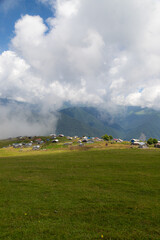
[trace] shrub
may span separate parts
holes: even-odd
[[[158,142],[158,141],[155,137],[153,140],[153,144],[157,144]]]
[[[150,145],[158,143],[158,140],[155,138],[149,138],[147,141],[148,144]]]
[[[147,140],[147,144],[152,145],[153,144],[153,140],[154,139],[150,138]]]
[[[105,139],[103,140],[109,141],[113,139],[114,138],[110,135],[109,137],[106,133],[103,137],[102,135],[102,139]]]

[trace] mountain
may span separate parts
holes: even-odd
[[[81,136],[85,135],[90,136],[101,136],[107,131],[109,135],[114,135],[121,130],[120,126],[116,127],[111,127],[113,126],[106,123],[105,125],[103,122],[100,118],[100,114],[97,110],[93,108],[81,107],[74,107],[70,108],[64,109],[60,111],[60,116],[57,125],[57,133],[63,132],[63,134],[68,135],[76,135]]]
[[[101,136],[105,134],[111,135],[116,138],[122,138],[126,140],[130,140],[132,138],[139,138],[142,133],[148,138],[151,137],[160,139],[160,112],[149,108],[131,107],[123,108],[121,112],[113,115],[106,111],[97,109],[92,107],[71,107],[60,110],[59,115],[60,113],[59,119],[57,125],[57,133],[63,132],[66,135],[76,135],[81,136],[85,135],[90,136]]]
[[[135,107],[137,108],[131,107],[133,108],[129,108],[126,115],[122,121],[120,121],[120,125],[125,129],[125,138],[128,139],[133,138],[131,137],[139,138],[140,134],[143,133],[146,135],[146,139],[147,138],[151,137],[160,139],[160,112],[152,109],[146,108],[143,109],[139,108]]]
[[[62,133],[66,135],[91,136],[96,136],[100,137],[105,134],[111,135],[116,138],[121,138],[125,140],[129,140],[132,138],[139,138],[143,132],[147,139],[151,137],[155,138],[160,139],[160,112],[153,109],[148,108],[132,107],[120,107],[116,114],[115,112],[111,114],[109,111],[102,109],[98,109],[93,107],[79,106],[73,106],[65,102],[64,108],[59,111],[57,124],[56,133]],[[30,128],[33,130],[39,124],[45,135],[51,131],[52,117],[52,113],[44,113],[41,110],[41,105],[25,103],[12,100],[5,98],[0,98],[0,102],[1,114],[0,119],[1,125],[1,129],[3,129],[3,124],[7,121],[7,127],[10,123],[12,126],[14,120],[20,124],[24,130]],[[54,111],[53,115],[53,119],[58,115]],[[27,121],[27,127],[24,125]],[[24,134],[23,132],[20,134]]]

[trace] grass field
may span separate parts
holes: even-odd
[[[0,239],[7,240],[61,240],[65,239],[70,240],[92,240],[107,239],[122,240],[133,239],[160,240],[160,151],[135,149],[113,149],[99,150],[93,149],[77,151],[37,152],[18,152],[18,150],[10,151],[2,149],[0,153]]]

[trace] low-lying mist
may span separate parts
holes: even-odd
[[[22,103],[9,101],[9,103],[5,104],[5,105],[1,103],[0,106],[0,139],[11,138],[9,137],[26,136],[31,136],[48,135],[52,132],[56,132],[56,125],[58,116],[58,112],[50,112],[48,109],[44,110],[41,106]]]

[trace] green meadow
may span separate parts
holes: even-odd
[[[123,240],[132,239],[160,240],[160,150],[144,149],[108,149],[104,150],[93,149],[57,151],[18,152],[18,150],[9,153],[7,149],[0,150],[0,239],[5,240],[94,240]]]

